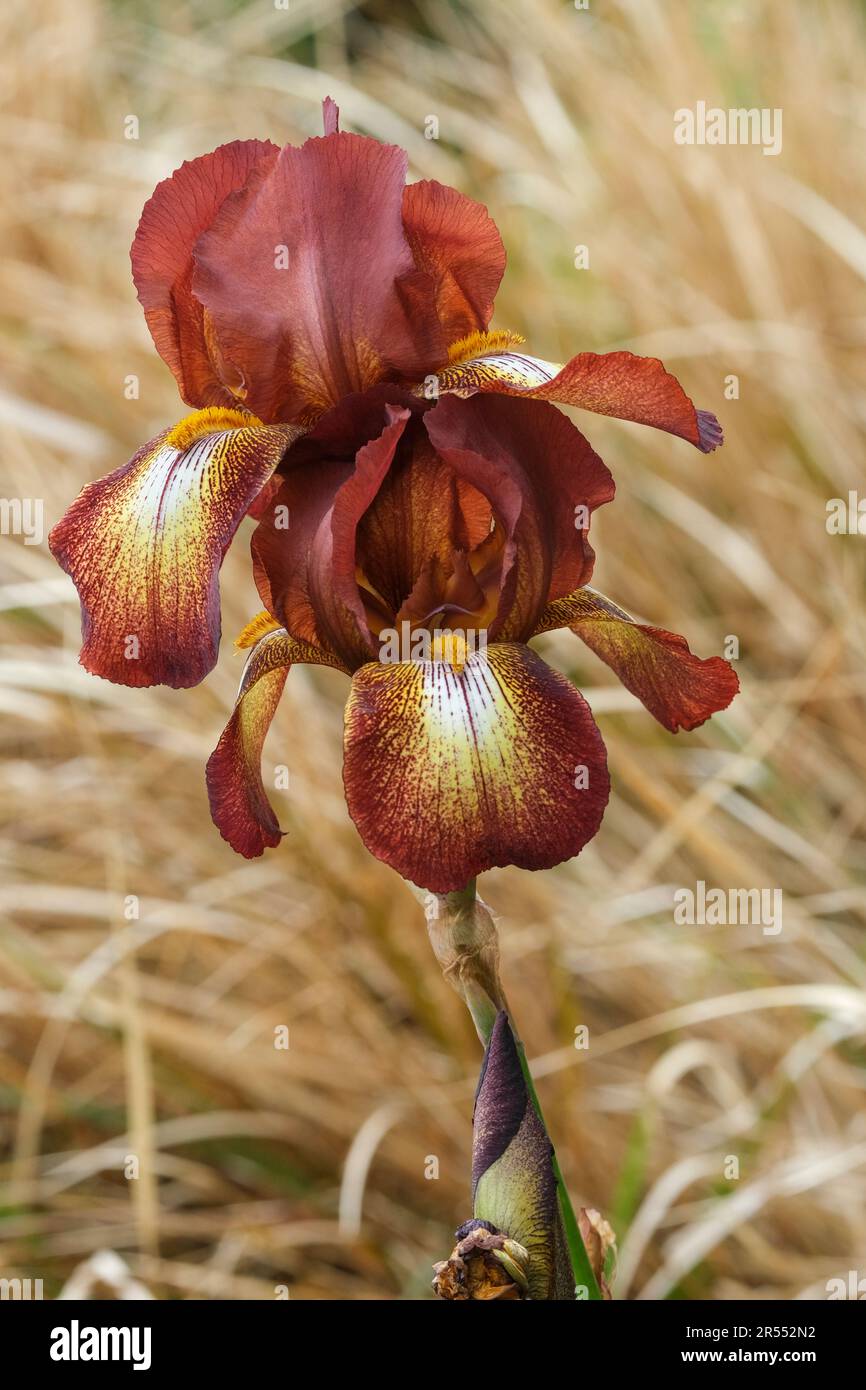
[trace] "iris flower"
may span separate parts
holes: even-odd
[[[724,660],[694,658],[682,637],[638,623],[588,586],[594,558],[587,537],[591,511],[614,496],[611,476],[578,429],[549,402],[559,402],[667,430],[707,452],[722,441],[716,417],[697,409],[660,362],[625,352],[579,354],[562,367],[527,355],[517,335],[488,328],[506,257],[497,229],[483,206],[433,181],[405,185],[407,157],[397,148],[338,130],[338,109],[327,99],[324,136],[280,150],[266,141],[236,141],[183,165],[147,202],[132,248],[133,276],[151,334],[192,413],[151,440],[117,471],[85,488],[49,536],[52,551],[80,591],[85,669],[124,685],[191,687],[213,668],[220,640],[218,574],[228,546],[246,514],[260,519],[253,543],[255,574],[265,610],[239,640],[252,648],[233,715],[207,768],[212,814],[224,837],[242,854],[256,856],[281,838],[260,777],[259,754],[291,664],[308,661],[337,667],[353,678],[346,717],[345,780],[349,810],[368,848],[421,887],[450,892],[487,867],[509,863],[540,869],[576,854],[598,828],[609,792],[604,746],[584,699],[526,644],[539,632],[570,626],[670,730],[695,727],[734,697],[737,679]],[[383,656],[386,632],[429,639],[417,658]]]
[[[239,641],[252,647],[233,715],[207,767],[213,817],[229,844],[248,857],[280,842],[280,830],[263,790],[260,750],[292,663],[332,665],[353,678],[345,718],[344,781],[349,811],[367,847],[406,878],[436,893],[454,891],[487,868],[508,863],[539,870],[576,855],[598,829],[610,790],[604,745],[583,696],[526,644],[537,634],[569,625],[669,729],[693,728],[732,699],[737,677],[722,658],[697,659],[681,637],[636,622],[589,586],[594,558],[586,533],[593,510],[613,497],[613,478],[575,426],[550,404],[482,395],[427,402],[387,384],[343,399],[292,450],[293,463],[253,534],[254,571],[265,609]]]

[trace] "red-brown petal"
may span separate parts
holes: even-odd
[[[491,392],[553,401],[661,429],[687,440],[703,452],[711,452],[723,442],[723,432],[716,417],[708,411],[697,410],[675,377],[666,371],[661,361],[622,351],[605,354],[581,353],[562,366],[516,352],[494,353],[445,367],[437,373],[440,391],[467,395],[476,392]]]
[[[267,140],[233,141],[208,154],[184,163],[172,176],[161,182],[145,205],[131,249],[132,275],[156,348],[176,378],[181,396],[190,406],[231,405],[238,403],[228,385],[219,377],[219,349],[205,322],[203,306],[192,293],[193,249],[197,238],[208,228],[226,197],[243,186],[255,166],[275,158],[279,150]]]
[[[324,135],[327,136],[339,133],[339,107],[329,95],[323,101],[322,105],[323,111],[323,121]]]
[[[262,602],[267,610],[277,615],[289,633],[296,639],[321,646],[325,639],[318,628],[317,617],[310,591],[310,572],[312,548],[322,521],[332,508],[335,494],[351,471],[352,464],[320,461],[313,467],[289,471],[266,507],[252,538],[254,577]]]
[[[576,427],[551,404],[479,395],[466,400],[446,395],[424,419],[433,446],[458,474],[485,494],[506,530],[511,574],[505,573],[500,613],[489,634],[500,640],[523,640],[531,634],[546,601],[567,594],[590,577],[595,557],[586,537],[592,510],[612,499],[615,490],[611,474]]]
[[[492,316],[494,300],[505,270],[506,254],[498,229],[484,206],[435,181],[425,180],[407,186],[403,199],[403,222],[416,266],[430,276],[434,284],[437,310],[447,344],[487,327]]]
[[[364,573],[385,600],[392,614],[397,612],[422,575],[434,561],[437,574],[451,570],[453,548],[470,549],[477,520],[482,516],[486,502],[486,535],[490,530],[491,509],[485,498],[456,476],[447,463],[438,457],[424,429],[414,428],[401,454],[399,466],[388,471],[376,493],[375,506],[362,516],[357,531],[358,552],[364,557]]]
[[[729,663],[719,656],[703,659],[692,654],[685,638],[665,630],[637,623],[632,617],[598,592],[587,588],[549,605],[538,624],[538,633],[568,625],[617,675],[621,681],[662,725],[672,732],[694,729],[705,722],[711,715],[728,707],[740,687],[738,677]]]
[[[401,219],[406,157],[402,150],[358,135],[335,133],[308,141],[299,149],[287,145],[266,177],[252,181],[243,192],[227,200],[210,230],[197,241],[194,289],[211,314],[224,354],[243,373],[246,405],[265,419],[311,419],[344,396],[396,375],[418,380],[445,351],[430,279],[416,268]]]
[[[292,638],[281,628],[265,635],[252,650],[246,664],[233,712],[207,764],[206,777],[211,815],[222,836],[234,850],[247,858],[259,857],[266,848],[278,845],[283,834],[265,792],[261,770],[262,749],[292,664],[305,663],[330,665],[341,669],[337,659]]]
[[[346,713],[344,777],[349,812],[369,850],[419,886],[438,892],[455,891],[488,867],[512,864],[531,869],[547,868],[577,854],[598,830],[610,790],[604,746],[585,701],[572,685],[528,648],[518,644],[495,644],[471,656],[459,673],[446,661],[366,665],[355,673]]]
[[[324,418],[316,429],[302,440],[297,456],[290,455],[283,485],[263,517],[253,537],[254,566],[259,592],[267,609],[278,614],[290,633],[337,651],[350,670],[367,661],[376,649],[358,588],[356,534],[361,518],[376,496],[387,473],[411,413],[409,408],[386,403],[377,389],[374,401],[366,397],[350,397]]]
[[[386,407],[388,422],[378,437],[369,441],[356,455],[354,471],[336,494],[329,521],[320,528],[313,550],[311,573],[311,590],[318,613],[326,615],[326,632],[335,649],[339,650],[359,632],[369,651],[375,649],[357,582],[357,534],[361,519],[376,497],[393,462],[396,451],[410,418],[408,409]]]
[[[83,643],[80,660],[88,671],[129,687],[163,684],[178,688],[197,684],[215,664],[220,634],[218,572],[229,543],[252,501],[276,468],[294,432],[290,427],[267,427],[240,412],[210,409],[191,417],[147,443],[128,463],[105,478],[87,485],[48,537],[52,553],[76,584],[81,602]]]

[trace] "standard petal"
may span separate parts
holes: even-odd
[[[278,615],[283,626],[297,639],[315,644],[323,642],[310,592],[311,552],[320,526],[332,507],[335,494],[351,471],[352,463],[321,462],[315,469],[291,470],[280,480],[280,485],[265,510],[252,537],[252,552],[255,581],[262,601],[267,610]]]
[[[357,534],[361,519],[376,497],[391,466],[398,446],[410,419],[410,411],[386,406],[387,422],[382,432],[358,451],[353,472],[336,494],[330,515],[320,529],[313,547],[310,576],[313,601],[326,637],[335,650],[347,653],[347,659],[356,648],[359,635],[367,655],[376,649],[357,582]]]
[[[498,229],[484,206],[435,181],[423,180],[406,187],[403,197],[403,223],[416,266],[430,276],[434,285],[437,311],[447,345],[480,330],[486,330],[493,311],[493,303],[505,270],[506,254]]]
[[[436,452],[423,428],[410,428],[406,435],[399,465],[388,470],[375,496],[375,506],[363,513],[357,528],[357,550],[364,558],[365,575],[385,601],[394,614],[431,569],[450,571],[455,547],[460,549],[461,558],[465,563],[465,552],[479,545],[490,533],[492,512],[489,501],[455,472]],[[432,600],[417,612],[427,612],[436,600]]]
[[[251,502],[274,471],[294,433],[290,426],[266,427],[252,417],[236,411],[209,409],[193,415],[149,442],[128,463],[105,478],[87,485],[48,538],[52,553],[76,584],[81,602],[83,643],[80,660],[88,671],[129,687],[164,684],[177,688],[198,684],[216,662],[220,632],[218,572],[229,543]]]
[[[621,351],[605,354],[581,353],[563,366],[516,352],[495,352],[454,363],[437,371],[439,391],[467,395],[484,392],[527,396],[582,408],[593,412],[655,427],[688,440],[703,452],[711,452],[723,442],[723,432],[714,414],[696,409],[676,378],[666,371],[661,361]]]
[[[576,427],[554,406],[538,401],[520,401],[478,395],[468,400],[445,396],[425,417],[426,430],[437,452],[461,477],[487,496],[507,537],[499,613],[489,635],[498,640],[524,640],[530,635],[546,602],[569,593],[590,578],[595,557],[586,536],[592,511],[612,499],[615,490],[611,474]]]
[[[740,687],[738,677],[730,664],[718,655],[704,660],[692,654],[684,637],[665,630],[641,624],[593,588],[585,588],[548,606],[538,626],[537,633],[568,626],[615,672],[621,681],[668,731],[691,730],[704,723],[711,715],[727,707]]]
[[[339,107],[329,95],[323,101],[322,105],[323,111],[323,123],[325,136],[336,134],[339,132]]]
[[[259,857],[265,848],[279,845],[282,833],[264,789],[261,771],[261,755],[265,739],[280,699],[290,667],[297,663],[323,664],[340,667],[336,658],[295,640],[279,627],[261,638],[251,652],[245,667],[233,712],[207,764],[206,777],[211,815],[222,836],[235,851],[248,858]]]
[[[598,830],[610,790],[604,746],[585,701],[572,685],[527,648],[517,644],[495,644],[472,655],[460,671],[445,661],[365,665],[355,673],[346,713],[344,779],[349,811],[368,849],[408,879],[435,892],[455,891],[488,867],[512,864],[531,869],[547,868],[577,854]]]
[[[133,278],[156,348],[176,378],[182,398],[191,406],[235,405],[236,376],[222,359],[214,332],[205,318],[204,308],[192,293],[193,248],[198,237],[209,227],[226,196],[242,187],[256,166],[275,159],[279,149],[268,141],[250,140],[229,143],[208,154],[184,163],[171,177],[161,182],[145,205],[131,249]]]
[[[377,649],[367,622],[357,583],[356,534],[362,517],[378,492],[412,412],[423,409],[416,400],[407,406],[390,403],[386,398],[390,388],[377,388],[365,396],[348,397],[305,436],[289,457],[282,487],[265,513],[252,539],[256,582],[266,609],[278,615],[292,635],[337,650],[350,670],[366,662]],[[397,388],[390,389],[398,400],[403,395]]]
[[[196,247],[195,291],[210,313],[224,354],[243,374],[246,405],[264,419],[313,419],[343,397],[387,378],[420,379],[446,352],[430,277],[416,268],[401,218],[407,155],[395,147],[353,134],[334,133],[308,141],[299,149],[286,145],[270,172],[227,201]]]

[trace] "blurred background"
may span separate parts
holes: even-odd
[[[598,587],[642,618],[684,633],[701,656],[737,648],[742,695],[696,734],[667,735],[568,632],[537,643],[588,695],[607,743],[614,791],[600,835],[579,859],[544,874],[493,871],[479,889],[500,918],[504,974],[574,1201],[598,1207],[617,1230],[620,1298],[827,1298],[827,1280],[866,1274],[866,792],[864,536],[828,534],[826,503],[866,484],[863,447],[866,316],[864,9],[856,2],[592,0],[588,12],[565,0],[287,0],[112,0],[6,0],[0,19],[0,296],[0,496],[44,499],[46,533],[85,482],[121,465],[143,441],[186,413],[149,338],[129,275],[128,249],[144,199],[183,160],[240,136],[297,142],[319,131],[322,96],[338,99],[344,126],[405,146],[414,176],[446,181],[490,206],[509,251],[494,325],[522,331],[543,358],[624,347],[663,358],[699,404],[720,414],[728,442],[710,457],[655,431],[574,413],[618,480],[618,497],[593,523]],[[224,651],[218,668],[194,691],[116,689],[78,667],[78,600],[44,544],[0,537],[0,1163],[0,1275],[43,1278],[45,1297],[92,1289],[165,1298],[409,1299],[430,1297],[431,1268],[469,1212],[470,1111],[481,1054],[463,1008],[434,965],[418,903],[400,879],[366,854],[346,814],[341,783],[342,676],[296,667],[266,747],[265,767],[290,766],[290,789],[274,796],[287,839],[252,864],[234,857],[208,819],[203,766],[229,713],[242,663],[231,639],[260,606],[251,581],[246,522],[222,570]],[[675,144],[673,112],[698,103],[783,110],[783,151]],[[673,893],[697,884],[784,890],[784,927],[675,925]]]

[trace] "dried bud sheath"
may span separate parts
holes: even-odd
[[[499,949],[495,925],[489,909],[476,896],[474,882],[460,892],[445,894],[428,894],[425,899],[425,911],[428,933],[434,953],[446,978],[466,1002],[483,1046],[488,1044],[498,1014],[507,1007],[499,976]]]

